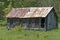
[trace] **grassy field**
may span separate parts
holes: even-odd
[[[21,30],[23,29],[17,30],[19,29],[15,28],[11,30],[7,30],[6,27],[0,27],[0,40],[60,40],[60,28],[58,29],[51,30],[46,32],[42,31],[44,32],[41,31],[31,30]]]

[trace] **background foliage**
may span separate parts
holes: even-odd
[[[60,0],[0,0],[0,20],[5,20],[6,18],[5,17],[7,13],[8,15],[9,11],[11,11],[12,8],[15,7],[13,8],[20,7],[48,7],[53,6],[57,15],[58,15],[58,18],[60,18],[60,7],[59,3],[60,5]]]

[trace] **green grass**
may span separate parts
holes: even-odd
[[[21,30],[23,29],[17,30],[17,28],[15,28],[11,30],[7,30],[6,27],[0,27],[0,40],[60,40],[60,28],[58,29],[51,30],[46,32],[42,31],[30,30]],[[60,25],[59,24],[59,26],[60,26]]]

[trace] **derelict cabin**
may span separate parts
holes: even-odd
[[[56,28],[56,18],[55,14],[54,9],[53,7],[31,7],[27,8],[12,8],[12,10],[8,13],[6,17],[7,19],[7,28],[9,29],[13,27],[18,25],[22,25],[23,30],[24,29],[28,29],[41,30],[45,31],[48,30]]]

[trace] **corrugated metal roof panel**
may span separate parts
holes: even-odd
[[[46,17],[53,7],[31,7],[29,8],[13,8],[10,13],[7,13],[9,14],[5,17],[12,18],[26,18],[39,17]]]

